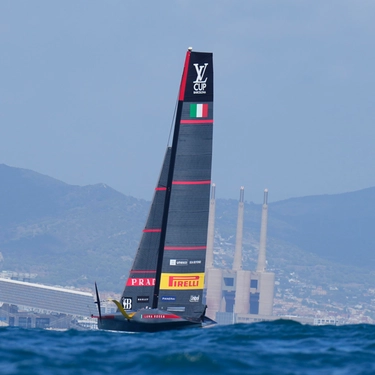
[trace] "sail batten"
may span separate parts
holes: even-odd
[[[181,124],[189,124],[193,125],[208,124],[213,124],[213,120],[181,120]]]

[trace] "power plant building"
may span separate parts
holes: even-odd
[[[271,272],[267,272],[266,267],[266,246],[267,228],[268,200],[268,190],[264,190],[264,199],[262,209],[260,240],[258,259],[256,271],[243,270],[242,247],[244,208],[244,187],[241,187],[238,211],[235,252],[232,269],[219,269],[214,267],[213,258],[214,213],[210,213],[208,237],[207,242],[207,253],[206,276],[207,280],[206,285],[206,292],[207,316],[215,320],[220,324],[227,324],[241,322],[251,322],[263,320],[272,320],[276,318],[272,316],[273,312],[274,287],[275,275]],[[211,196],[210,211],[215,207],[215,187],[213,184],[213,191]]]

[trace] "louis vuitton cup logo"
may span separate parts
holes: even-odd
[[[193,93],[196,94],[204,94],[207,92],[205,91],[207,84],[206,85],[207,80],[207,76],[204,80],[204,77],[208,63],[203,64],[205,65],[199,65],[198,63],[194,63],[196,64],[193,64],[196,70],[197,76],[196,80],[194,81],[193,82]]]

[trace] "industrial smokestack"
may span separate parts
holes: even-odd
[[[207,308],[206,312],[206,316],[214,320],[216,319],[216,313],[220,311],[221,302],[222,298],[222,277],[223,271],[220,269],[210,268],[208,271],[206,285],[207,286],[206,301]]]
[[[208,227],[207,238],[206,265],[205,263],[206,271],[206,273],[208,269],[213,267],[214,261],[213,249],[214,247],[214,241],[215,219],[215,209],[216,205],[215,200],[215,195],[216,185],[212,183],[211,193],[211,197],[209,211]]]
[[[259,315],[273,315],[274,290],[275,278],[275,274],[271,272],[259,272],[259,281],[260,285],[259,294]]]
[[[264,189],[264,200],[262,208],[261,226],[260,237],[260,242],[258,260],[257,268],[257,272],[264,272],[266,269],[266,245],[267,229],[268,207],[268,189]]]
[[[240,197],[238,209],[238,216],[237,225],[236,240],[235,251],[233,265],[232,269],[236,271],[241,270],[242,268],[242,247],[243,227],[244,205],[244,188],[245,187],[241,186],[240,191]]]
[[[234,313],[239,314],[248,314],[250,306],[250,291],[251,271],[243,270],[239,270],[236,274],[236,287],[235,296]]]

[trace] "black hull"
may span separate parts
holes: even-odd
[[[202,327],[202,323],[193,323],[188,321],[180,322],[151,323],[143,323],[131,321],[123,320],[124,321],[116,320],[98,320],[98,328],[104,330],[116,331],[129,332],[158,332],[162,331],[182,329],[189,328],[198,328]]]
[[[217,324],[212,320],[204,316],[202,319],[196,320],[190,320],[171,314],[167,314],[164,312],[157,309],[151,309],[147,310],[140,310],[129,319],[125,317],[120,312],[113,315],[103,315],[100,319],[98,316],[98,328],[102,330],[129,332],[158,332],[162,331],[183,329],[190,328],[203,328]]]

